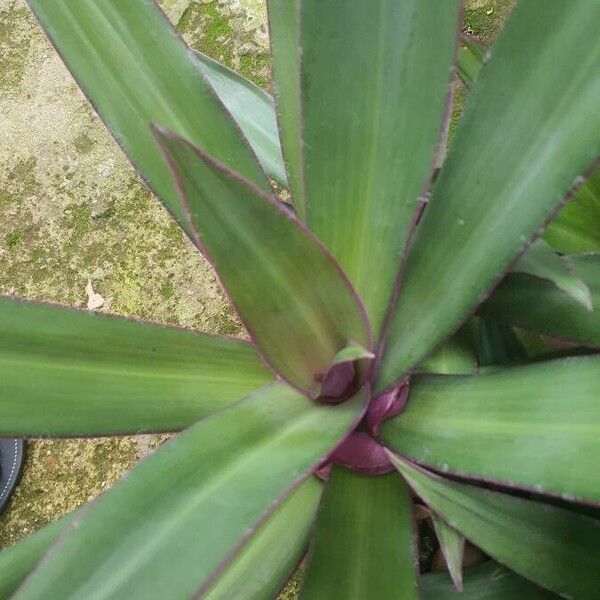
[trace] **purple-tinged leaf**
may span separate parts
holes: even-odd
[[[269,184],[244,136],[203,75],[205,65],[185,43],[153,0],[28,0],[30,7],[94,108],[144,179],[183,228],[190,233],[173,180],[149,129],[149,123],[159,122],[196,143],[265,190],[269,189]]]
[[[451,481],[428,471],[390,452],[390,458],[412,488],[431,509],[451,526],[493,558],[530,580],[565,597],[587,599],[597,595],[597,579],[592,575],[600,572],[600,555],[597,551],[600,541],[600,521],[563,508]]]
[[[172,132],[156,127],[155,132],[175,176],[191,225],[198,233],[193,238],[213,263],[225,287],[259,350],[276,372],[293,385],[314,397],[320,395],[322,383],[339,353],[349,346],[355,352],[360,348],[359,356],[367,356],[371,347],[370,327],[360,300],[332,257],[323,247],[278,200],[267,196],[257,188]],[[358,388],[367,370],[361,368],[354,389]]]
[[[262,390],[196,424],[164,445],[96,501],[67,529],[14,596],[15,600],[60,598],[108,600],[119,598],[142,598],[146,600],[187,599],[204,594],[233,568],[245,545],[273,514],[311,474],[315,466],[363,415],[367,390],[339,407],[319,406],[285,384],[279,383]]]
[[[400,294],[393,313],[375,392],[380,392],[402,377],[456,330],[487,296],[506,271],[592,171],[600,154],[600,44],[600,3],[578,0],[567,3],[534,0],[517,3],[472,89],[448,156],[433,186],[428,206],[418,227],[404,270]],[[583,45],[582,39],[594,41]]]
[[[461,13],[459,0],[430,1],[412,0],[380,2],[337,0],[270,0],[268,4],[274,60],[275,97],[284,152],[297,213],[338,259],[364,301],[377,336],[382,323],[417,207],[431,176],[437,148],[445,122]]]
[[[413,376],[411,386],[411,394],[404,411],[396,418],[388,421],[382,426],[381,440],[390,448],[416,462],[435,470],[583,502],[600,505],[600,405],[600,355],[565,358],[515,367],[507,367],[473,376]]]

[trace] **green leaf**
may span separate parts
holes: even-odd
[[[312,476],[297,488],[256,532],[245,545],[213,587],[202,597],[208,600],[233,600],[241,598],[245,600],[257,600],[275,598],[289,576],[300,560],[307,546],[310,529],[314,519],[322,489],[320,482]]]
[[[474,317],[471,322],[474,335],[477,341],[477,352],[480,366],[501,365],[525,361],[527,357],[527,352],[513,330],[511,326],[503,322],[485,318]]]
[[[239,74],[202,53],[197,53],[201,71],[242,131],[254,151],[266,174],[285,187],[288,185],[281,149],[276,119],[274,103],[272,97],[253,83]]]
[[[597,551],[600,540],[600,521],[557,507],[447,480],[389,453],[392,461],[414,490],[432,509],[452,526],[493,558],[538,584],[566,597],[581,598],[593,598],[597,592],[597,580],[592,574],[600,572],[600,555]]]
[[[273,597],[283,585],[301,557],[308,543],[309,531],[314,519],[323,485],[315,478],[310,477],[294,490],[242,547],[239,553],[205,596],[207,600],[231,599],[243,597],[250,600]],[[0,598],[8,598],[42,558],[71,520],[71,515],[41,529],[18,543],[0,552]]]
[[[179,182],[183,200],[189,211],[191,221],[200,233],[194,238],[211,259],[258,348],[277,372],[293,385],[316,397],[336,354],[352,342],[370,350],[369,326],[360,301],[333,259],[317,241],[278,200],[264,195],[255,187],[178,136],[163,129],[157,129],[156,134]]]
[[[600,459],[600,376],[600,356],[569,358],[504,369],[475,376],[446,376],[413,378],[407,407],[398,417],[385,423],[382,429],[382,440],[398,453],[434,469],[560,496],[564,498],[600,503],[600,472],[596,467]]]
[[[525,329],[594,346],[600,346],[600,253],[568,256],[569,262],[590,288],[593,310],[589,311],[580,304],[566,295],[549,282],[523,274],[511,274],[507,276],[490,297],[478,310],[481,315],[503,320]]]
[[[449,339],[445,342],[422,362],[418,367],[418,372],[423,373],[456,374],[466,374],[474,372],[478,366],[477,357],[473,349],[471,342],[465,332],[461,331]]]
[[[372,3],[341,0],[304,0],[300,2],[269,1],[275,60],[275,80],[284,152],[298,185],[292,187],[297,204],[306,206],[306,222],[340,262],[366,304],[375,332],[379,331],[389,300],[409,231],[432,170],[436,148],[448,103],[448,87],[454,58],[459,16],[459,0],[447,0],[441,3],[410,0]],[[296,42],[301,54],[291,45]]]
[[[566,294],[579,303],[589,311],[593,310],[591,293],[589,287],[573,269],[568,258],[559,256],[544,240],[540,239],[535,242],[517,262],[512,268],[512,272],[525,273],[549,281]]]
[[[444,573],[428,573],[422,576],[422,587],[425,600],[550,600],[558,597],[554,594],[541,588],[492,561],[465,570],[464,581],[464,591],[458,592],[455,588],[449,576]]]
[[[458,54],[457,65],[458,75],[467,87],[471,87],[482,68],[484,63],[486,51],[484,45],[474,38],[464,34],[461,38],[462,43]]]
[[[186,427],[273,380],[273,375],[263,364],[250,344],[243,341],[53,306],[3,298],[0,304],[0,436],[93,435],[177,430]]]
[[[13,593],[41,559],[70,521],[72,517],[68,516],[42,528],[14,545],[0,551],[0,599],[4,600],[12,597]]]
[[[360,417],[364,409],[367,394],[364,390],[352,400],[334,408],[318,406],[301,394],[282,384],[274,384],[207,418],[173,439],[139,465],[105,495],[96,501],[49,553],[14,596],[14,600],[59,598],[106,600],[110,599],[187,600],[196,594],[202,595],[239,555],[242,545],[303,480]]]
[[[544,234],[544,239],[560,252],[567,253],[574,253],[600,251],[600,168],[597,168],[587,181],[579,189],[573,198],[550,224]]]
[[[437,538],[453,582],[457,590],[463,591],[463,558],[465,541],[463,536],[435,514],[432,514],[432,520]]]
[[[290,188],[296,213],[299,219],[304,222],[306,218],[306,209],[302,168],[302,129],[300,79],[299,71],[300,67],[299,30],[299,13],[301,0],[268,0],[267,2],[275,94],[276,107],[280,136]]]
[[[310,600],[363,600],[369,598],[380,600],[419,599],[417,578],[418,574],[412,515],[412,502],[407,486],[396,474],[374,477],[360,475],[335,466],[326,484],[318,514],[314,536],[309,551],[308,564],[301,597]]]
[[[118,142],[156,194],[186,231],[190,233],[174,184],[149,127],[152,122],[160,123],[199,145],[265,190],[268,183],[253,154],[235,123],[202,75],[203,65],[192,50],[187,47],[152,0],[123,1],[119,0],[86,1],[74,0],[28,0],[32,10],[85,93]]]
[[[557,210],[573,186],[582,183],[581,176],[600,154],[600,78],[596,77],[600,69],[600,4],[581,0],[565,3],[534,0],[517,4],[474,85],[449,154],[431,192],[430,203],[417,230],[407,262],[376,389],[381,391],[397,380],[446,337],[474,310],[518,253]],[[582,39],[594,40],[589,44],[581,44]]]
[[[597,168],[588,179],[576,192],[574,196],[550,223],[543,234],[544,239],[558,251],[569,254],[583,252],[600,251],[600,168]],[[463,46],[459,52],[457,67],[459,75],[467,87],[471,87],[484,64],[486,49],[479,41],[472,37],[463,34],[462,40]]]

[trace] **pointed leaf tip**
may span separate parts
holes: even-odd
[[[432,513],[432,520],[435,532],[450,575],[455,586],[458,591],[463,591],[463,562],[465,539],[462,535],[434,513]]]
[[[372,345],[370,326],[362,303],[335,259],[279,200],[265,193],[243,177],[168,129],[154,125],[153,130],[171,167],[190,221],[197,233],[195,241],[214,265],[225,288],[260,352],[275,371],[291,384],[314,398],[319,396],[325,376],[336,361],[356,361],[356,382],[348,368],[342,373],[335,373],[334,392],[351,380],[355,383],[348,392],[358,388],[366,376],[366,369],[360,363],[369,358]]]

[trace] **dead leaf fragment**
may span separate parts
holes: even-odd
[[[85,290],[88,296],[87,309],[94,310],[101,307],[104,303],[104,299],[101,295],[96,293],[93,288],[92,283],[89,278]]]

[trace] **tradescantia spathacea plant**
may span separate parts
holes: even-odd
[[[600,151],[600,3],[584,0],[520,0],[491,51],[469,38],[460,40],[460,0],[272,0],[268,2],[275,100],[227,68],[187,48],[151,0],[29,0],[29,5],[89,99],[153,191],[216,270],[253,343],[7,298],[0,300],[0,436],[86,436],[183,430],[99,499],[0,554],[0,597],[19,599],[230,599],[275,597],[304,556],[303,599],[597,598],[600,582],[600,357],[594,351],[600,344],[600,179],[595,169]],[[427,507],[451,576],[419,572],[413,503]],[[454,138],[446,143],[454,65],[471,92]],[[490,560],[461,572],[465,539],[481,549]],[[274,181],[292,193],[285,203],[273,192]]]

